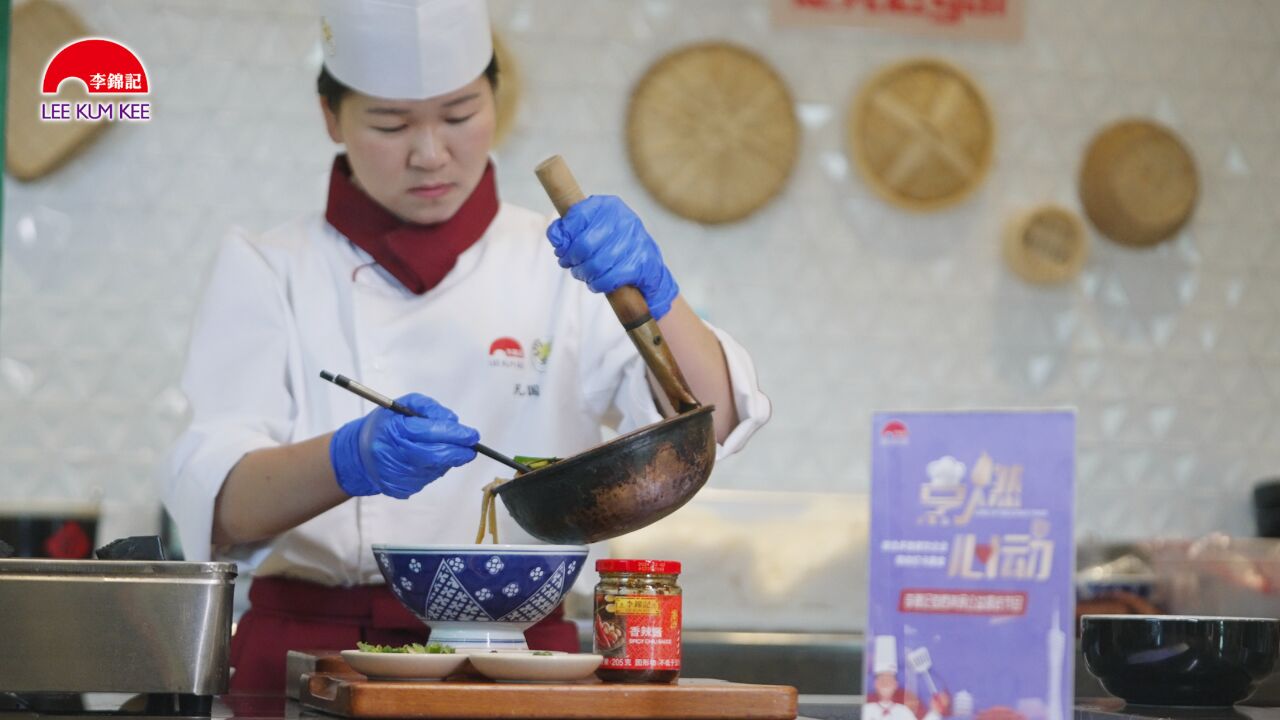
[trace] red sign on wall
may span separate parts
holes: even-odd
[[[991,40],[1012,41],[1021,39],[1024,21],[1025,0],[771,0],[774,26],[826,26],[839,25],[868,27],[913,34]]]

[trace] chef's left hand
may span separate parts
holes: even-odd
[[[932,695],[930,701],[930,706],[931,712],[941,717],[947,717],[950,713],[950,697],[949,693],[942,691]]]
[[[644,297],[655,320],[664,316],[679,293],[679,288],[664,263],[659,248],[634,212],[618,198],[613,196],[592,196],[574,205],[563,218],[553,221],[546,232],[562,267],[570,269],[574,277],[585,282],[593,292],[607,293],[626,285],[635,286]]]

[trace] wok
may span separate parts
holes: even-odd
[[[705,406],[639,429],[564,460],[520,476],[495,488],[516,522],[533,536],[552,544],[581,544],[612,538],[649,525],[681,507],[704,485],[715,461],[715,439],[710,406]]]
[[[494,489],[516,522],[534,537],[555,544],[587,543],[613,538],[652,524],[683,506],[704,486],[714,464],[716,443],[712,415],[715,406],[703,406],[694,398],[641,295],[634,287],[624,287],[607,294],[611,306],[678,414],[621,436],[564,460],[516,477]],[[562,159],[555,155],[538,166],[536,173],[561,215],[585,197]]]

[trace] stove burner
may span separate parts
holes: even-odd
[[[146,693],[129,696],[118,705],[105,707],[86,707],[84,694],[54,692],[28,693],[0,692],[0,718],[8,711],[39,714],[45,716],[58,715],[132,717],[179,717],[206,718],[211,716],[214,696],[167,693]]]

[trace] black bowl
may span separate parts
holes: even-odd
[[[1250,696],[1258,683],[1272,672],[1280,654],[1280,623],[1277,619],[1139,615],[1085,615],[1081,620],[1081,645],[1086,666],[1107,691],[1131,704],[1174,706],[1229,706]]]

